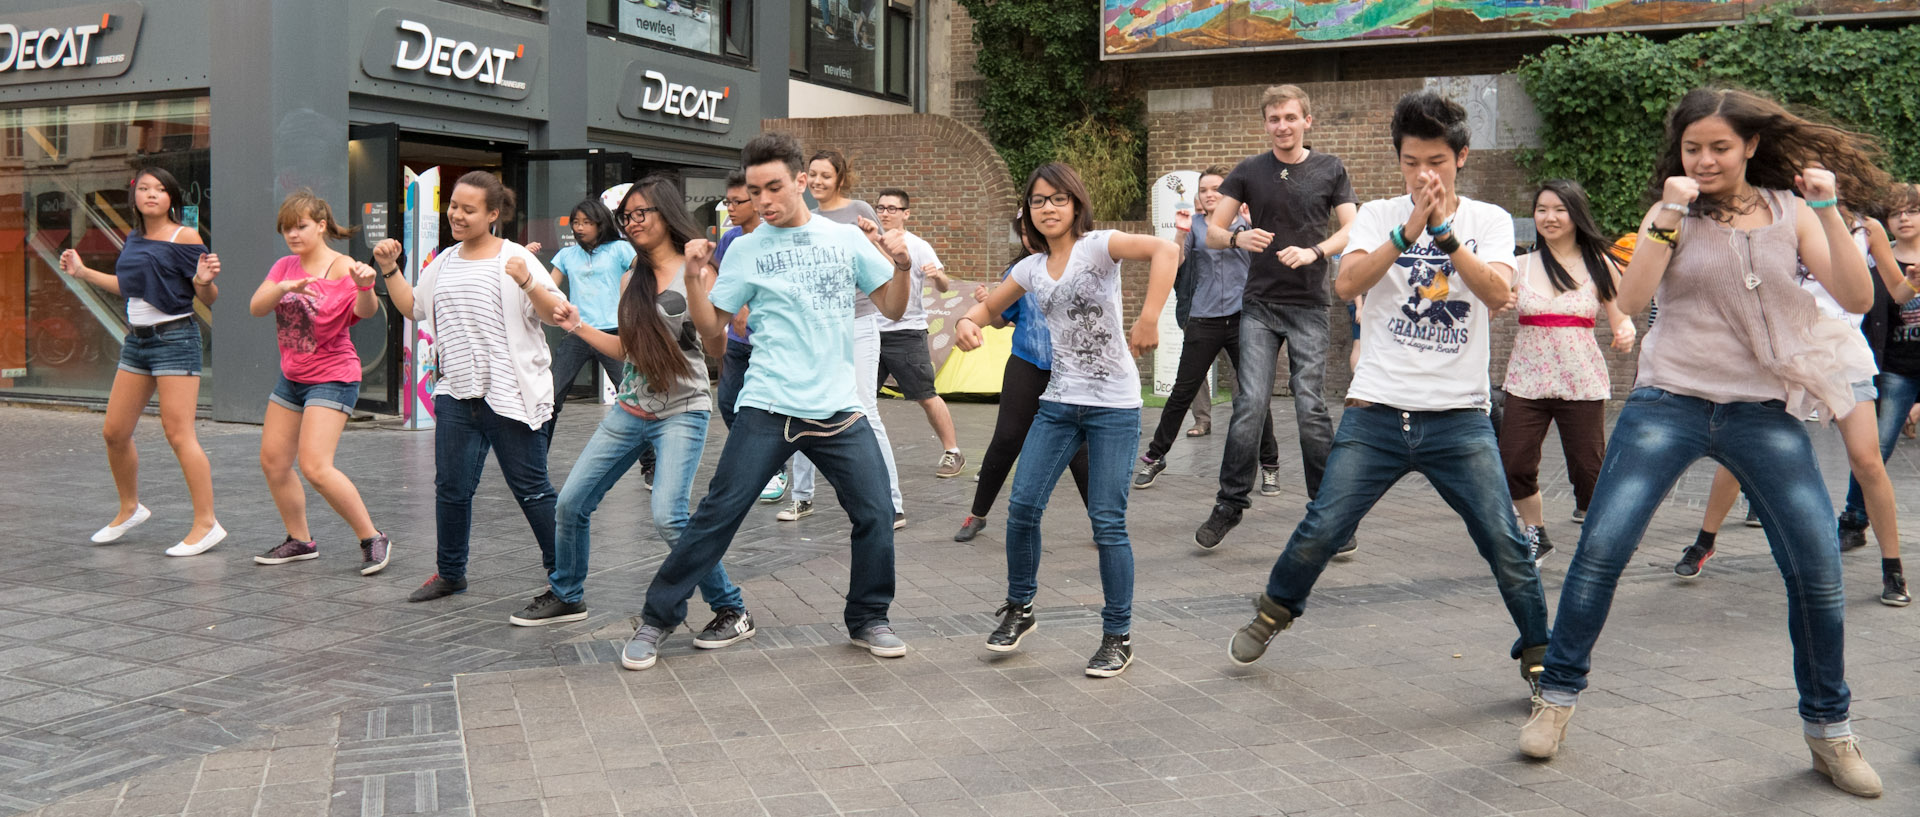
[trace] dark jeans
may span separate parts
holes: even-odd
[[[1278,354],[1282,347],[1287,351],[1305,484],[1310,498],[1318,496],[1333,440],[1333,428],[1322,393],[1329,342],[1329,324],[1326,307],[1287,306],[1248,301],[1242,307],[1239,339],[1241,362],[1237,369],[1240,381],[1233,399],[1233,411],[1221,467],[1217,503],[1240,509],[1251,507],[1249,495],[1258,477],[1255,456],[1260,450],[1257,438],[1264,428],[1270,434],[1269,410]]]
[[[1449,507],[1462,518],[1482,558],[1487,562],[1520,637],[1511,651],[1516,658],[1523,648],[1548,643],[1549,633],[1542,585],[1527,542],[1517,524],[1503,478],[1499,452],[1487,414],[1474,408],[1445,411],[1405,411],[1381,405],[1347,408],[1334,440],[1321,492],[1311,503],[1271,572],[1266,594],[1299,616],[1310,591],[1338,547],[1352,538],[1359,522],[1402,476],[1416,472],[1426,476]]]
[[[1160,416],[1153,438],[1146,452],[1146,459],[1160,460],[1178,438],[1186,413],[1206,384],[1207,373],[1220,351],[1224,350],[1237,373],[1244,377],[1246,373],[1242,366],[1240,336],[1241,316],[1237,314],[1224,317],[1190,318],[1185,328],[1182,348],[1174,385]],[[1260,440],[1259,461],[1262,466],[1277,466],[1279,458],[1270,409],[1265,414]],[[1211,400],[1210,394],[1200,399]]]
[[[975,517],[986,517],[1022,450],[1040,404],[1039,399],[1050,379],[1050,372],[1011,354],[1005,366],[996,423],[992,437],[982,458],[978,474],[979,478],[970,512]],[[1068,465],[1084,504],[1088,504],[1088,450],[1083,444],[1073,456]]]
[[[1805,425],[1786,413],[1782,401],[1718,404],[1653,388],[1634,389],[1616,423],[1591,508],[1562,585],[1555,625],[1541,680],[1543,695],[1557,693],[1561,701],[1586,689],[1593,650],[1610,610],[1617,582],[1641,540],[1653,514],[1683,472],[1703,455],[1727,467],[1749,491],[1788,593],[1787,618],[1801,718],[1812,725],[1847,722],[1850,696],[1844,675],[1844,604],[1841,563],[1832,507]]]
[[[547,457],[552,421],[537,430],[521,422],[497,415],[484,399],[458,399],[445,395],[434,396],[435,419],[437,571],[442,578],[451,581],[464,579],[469,555],[473,501],[490,448],[528,523],[541,552],[543,569],[553,570],[557,494],[548,477]]]
[[[1506,398],[1503,423],[1499,431],[1499,446],[1510,494],[1517,500],[1540,493],[1538,476],[1542,450],[1549,425],[1557,425],[1563,451],[1578,508],[1583,510],[1589,507],[1605,451],[1605,401],[1535,400],[1509,394]]]
[[[603,354],[577,335],[568,334],[557,344],[553,346],[551,368],[555,392],[553,413],[556,419],[561,412],[567,397],[567,392],[583,368],[604,371],[611,382],[617,387],[623,375],[624,365],[619,358]],[[594,376],[594,394],[599,395],[599,378]]]
[[[1880,449],[1883,462],[1889,459],[1899,439],[1900,432],[1912,407],[1920,397],[1920,379],[1883,372],[1875,378],[1878,395],[1876,403]],[[1865,529],[1869,524],[1869,517],[1865,508],[1863,493],[1856,479],[1850,477],[1844,508],[1840,516],[1840,524],[1851,529]]]
[[[649,587],[641,617],[647,623],[669,631],[686,619],[687,601],[698,584],[719,564],[747,513],[753,507],[764,485],[794,453],[805,453],[832,484],[852,524],[849,588],[843,620],[850,632],[886,620],[895,589],[893,515],[889,485],[879,445],[865,417],[846,411],[824,421],[810,421],[747,407],[738,411],[708,489],[682,534],[679,545],[671,550]]]
[[[721,371],[716,385],[715,396],[719,415],[729,429],[733,425],[735,405],[744,383],[744,378],[753,348],[751,344],[727,339]]]
[[[1104,601],[1101,613],[1105,634],[1129,634],[1134,580],[1134,559],[1128,534],[1126,514],[1132,463],[1139,440],[1140,409],[1080,406],[1042,400],[1024,445],[1022,457],[1025,462],[1014,482],[1007,529],[1008,601],[1023,605],[1031,602],[1037,591],[1037,574],[1042,548],[1040,525],[1042,516],[1060,476],[1071,459],[1091,454],[1088,512],[1097,549]]]

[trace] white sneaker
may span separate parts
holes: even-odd
[[[788,481],[787,477],[783,471],[771,478],[759,496],[758,501],[764,503],[776,503],[787,493]]]
[[[212,528],[199,542],[190,544],[183,540],[165,551],[166,555],[174,557],[194,556],[203,553],[217,545],[226,537],[227,531],[218,522]]]
[[[102,544],[112,542],[120,538],[124,533],[148,520],[151,516],[151,511],[142,504],[137,504],[136,509],[127,520],[118,525],[109,525],[102,528],[92,535],[91,541],[96,544]]]

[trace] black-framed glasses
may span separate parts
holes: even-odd
[[[903,206],[885,205],[876,205],[873,209],[878,213],[889,213],[906,212],[909,208]]]
[[[724,200],[728,207],[738,207],[745,206],[751,203],[752,198],[745,198],[735,199],[727,196]]]
[[[1033,195],[1028,200],[1029,210],[1036,210],[1049,204],[1057,208],[1065,207],[1073,203],[1073,197],[1066,193],[1056,193],[1049,196]]]
[[[660,211],[660,207],[640,207],[622,212],[619,217],[622,224],[629,226],[636,226],[644,223],[651,215]]]

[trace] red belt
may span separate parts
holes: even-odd
[[[1523,326],[1562,327],[1571,327],[1592,328],[1596,325],[1593,318],[1570,315],[1554,314],[1519,315],[1518,322]]]

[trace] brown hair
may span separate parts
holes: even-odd
[[[809,168],[814,161],[827,160],[833,168],[836,176],[836,191],[844,194],[853,188],[855,177],[846,158],[839,151],[832,149],[826,149],[815,152],[808,160]]]
[[[1263,94],[1261,105],[1263,117],[1268,109],[1282,104],[1288,101],[1298,101],[1300,105],[1302,116],[1310,116],[1310,101],[1306,92],[1298,86],[1290,84],[1284,84],[1268,87]]]
[[[516,199],[513,191],[506,187],[497,175],[491,172],[482,170],[474,170],[462,175],[455,186],[464,185],[483,190],[486,209],[498,211],[499,215],[496,223],[503,225],[512,221],[515,214]]]
[[[1230,174],[1231,170],[1223,165],[1214,164],[1216,165],[1210,165],[1199,171],[1199,176],[1202,177],[1209,175],[1219,176],[1223,181]]]
[[[1023,189],[1020,227],[1023,238],[1035,251],[1045,251],[1050,244],[1034,223],[1030,202],[1037,182],[1044,180],[1057,192],[1069,194],[1073,201],[1073,216],[1070,223],[1070,234],[1076,240],[1093,228],[1089,194],[1082,180],[1070,166],[1059,162],[1050,162],[1036,168],[1030,175]]]
[[[1698,121],[1715,116],[1724,118],[1739,138],[1757,140],[1754,155],[1745,161],[1744,180],[1753,187],[1793,191],[1795,177],[1805,168],[1817,162],[1834,173],[1838,196],[1857,212],[1879,209],[1893,183],[1889,175],[1874,162],[1882,153],[1879,139],[1799,115],[1763,95],[1736,89],[1697,88],[1684,95],[1667,115],[1664,151],[1657,162],[1646,194],[1649,204],[1663,197],[1666,178],[1685,175],[1680,146],[1685,129]],[[1711,216],[1720,212],[1725,205],[1702,196],[1694,205],[1694,213]]]
[[[651,253],[642,247],[638,250],[631,269],[631,277],[621,294],[618,306],[618,335],[623,353],[645,379],[649,392],[664,393],[674,381],[691,375],[691,368],[658,312],[658,279],[662,272],[654,267]],[[699,229],[686,210],[682,193],[668,176],[652,173],[631,186],[622,201],[622,213],[628,212],[637,196],[658,210],[652,217],[662,219],[669,242],[676,252],[683,252],[687,243],[699,236]]]
[[[276,223],[277,230],[283,233],[295,227],[304,218],[326,225],[324,232],[325,239],[346,240],[358,229],[345,227],[335,219],[328,203],[305,187],[286,197],[279,210]]]
[[[1920,211],[1920,186],[1910,183],[1898,183],[1893,186],[1888,195],[1885,204],[1886,216],[1890,218],[1893,214],[1905,211]]]

